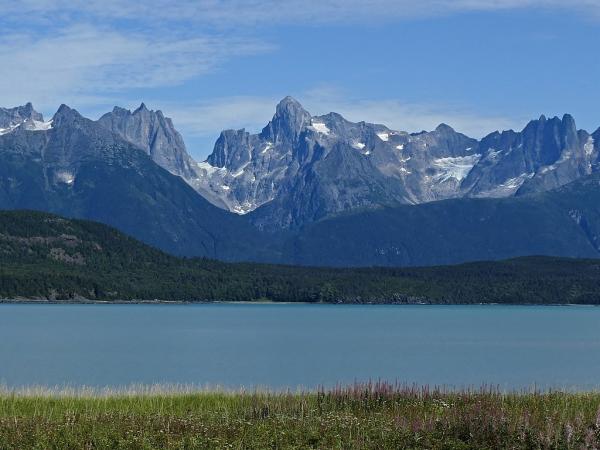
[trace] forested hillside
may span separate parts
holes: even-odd
[[[366,268],[344,269],[297,267],[243,263],[234,264],[205,259],[181,259],[159,251],[102,224],[78,220],[70,220],[46,213],[26,211],[6,211],[0,213],[0,299],[92,300],[241,301],[378,303],[600,303],[600,260],[585,260],[543,257],[530,257],[498,262],[485,262],[451,266],[420,268]]]

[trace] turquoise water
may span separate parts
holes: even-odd
[[[539,387],[586,389],[600,387],[600,307],[443,306],[242,305],[238,304],[186,305],[26,305],[0,304],[0,383],[13,387],[25,385],[124,386],[136,383],[176,383],[226,387],[311,388],[371,379],[462,387],[489,384],[509,389]]]

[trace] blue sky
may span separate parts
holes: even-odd
[[[573,0],[569,2],[550,0],[344,0],[218,0],[182,1],[148,0],[142,4],[112,0],[24,0],[20,2],[0,1],[0,99],[0,105],[10,107],[30,101],[46,115],[51,115],[64,102],[93,119],[117,105],[134,108],[143,101],[152,109],[162,109],[182,133],[190,151],[197,159],[205,158],[222,128],[260,129],[272,115],[278,99],[293,94],[313,115],[336,111],[350,119],[377,122],[405,131],[432,129],[442,121],[477,138],[498,128],[521,128],[532,117],[573,113],[579,126],[593,131],[600,126],[600,94],[596,86],[600,80],[600,0]]]

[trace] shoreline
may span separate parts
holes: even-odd
[[[18,298],[14,299],[0,299],[0,305],[5,304],[42,305],[214,305],[218,304],[237,305],[294,305],[349,306],[444,306],[452,307],[453,306],[530,306],[553,307],[598,307],[600,304],[570,303],[500,303],[496,302],[466,303],[416,302],[412,303],[408,302],[387,302],[383,301],[379,302],[374,301],[364,302],[332,302],[284,301],[268,301],[264,300],[256,301],[251,300],[245,301],[210,300],[161,300],[157,299],[151,300],[97,300],[87,299],[65,300],[56,300],[28,298],[21,299]]]

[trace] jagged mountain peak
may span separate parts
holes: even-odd
[[[333,121],[346,121],[346,120],[341,114],[332,111],[327,113],[320,116],[314,116],[323,119]]]
[[[107,113],[106,115],[114,114],[119,115],[130,115],[128,116],[143,114],[154,115],[164,117],[164,116],[161,110],[157,110],[155,111],[148,108],[143,101],[139,106],[132,111],[132,110],[117,106],[114,107],[111,113]]]
[[[439,133],[445,133],[443,134],[451,133],[455,133],[455,131],[452,127],[445,123],[441,123],[436,127],[435,131]]]
[[[34,116],[42,117],[42,115],[36,111],[35,110],[33,106],[32,102],[28,102],[22,107],[21,107],[23,112],[28,116],[31,118],[37,118]]]
[[[305,111],[304,107],[302,106],[300,102],[293,97],[288,95],[281,100],[276,106],[276,114],[284,113],[282,112],[286,111],[290,111],[294,110],[301,111]]]
[[[278,103],[274,116],[267,126],[262,131],[262,136],[274,142],[292,142],[296,141],[300,133],[305,126],[310,123],[311,117],[310,113],[304,109],[302,105],[291,96],[287,96]]]
[[[525,128],[533,126],[537,127],[542,126],[552,125],[575,126],[575,119],[571,114],[565,113],[562,117],[556,116],[551,116],[549,117],[543,114],[537,119],[531,120],[525,127]]]
[[[139,107],[132,112],[122,108],[115,107],[112,112],[105,114],[98,120],[99,124],[117,134],[129,142],[141,148],[158,164],[172,173],[189,181],[195,177],[195,172],[193,168],[195,164],[187,152],[183,139],[173,125],[172,121],[164,116],[161,110],[154,111],[147,108],[146,104],[142,102]]]
[[[454,128],[449,125],[445,123],[440,123],[436,128],[436,130],[453,131],[455,131]]]
[[[135,114],[139,112],[149,111],[144,102],[142,102],[138,108],[132,113]]]
[[[116,131],[120,134],[128,134],[123,129],[126,125],[134,122],[142,125],[146,127],[167,129],[167,132],[174,135],[180,134],[176,131],[170,118],[165,117],[161,110],[154,110],[148,109],[146,105],[142,102],[139,107],[132,111],[131,110],[116,106],[113,108],[112,112],[104,114],[98,121],[101,124]],[[145,143],[141,147],[146,147],[149,143]],[[149,130],[145,130],[144,134],[148,134]],[[140,142],[134,142],[132,143],[140,144]],[[183,145],[182,139],[180,144]],[[153,136],[145,136],[151,138]]]
[[[536,147],[536,152],[548,155],[545,159],[547,163],[553,158],[558,157],[563,149],[577,145],[578,137],[578,132],[574,118],[570,114],[565,114],[561,119],[557,116],[548,118],[542,115],[540,119],[530,121],[522,131],[523,139],[531,146]]]
[[[547,116],[543,114],[540,117],[537,121],[542,123],[546,122],[553,123],[569,123],[574,122],[574,118],[571,114],[567,113],[563,113],[562,117],[558,115]],[[537,120],[533,120],[534,123]]]
[[[495,197],[505,197],[545,191],[559,187],[592,172],[597,165],[598,152],[595,148],[594,140],[585,130],[577,130],[574,118],[569,114],[565,114],[561,117],[555,116],[547,117],[543,115],[538,119],[530,121],[520,132],[508,131],[485,137],[480,144],[480,150],[484,155],[481,164],[473,170],[466,183],[466,189],[470,196]]]
[[[11,112],[25,116],[37,116],[41,114],[36,111],[33,106],[32,102],[27,102],[26,104],[14,107],[0,107],[0,111],[9,113]]]
[[[310,120],[311,115],[301,104],[301,103],[291,96],[287,96],[279,102],[276,107],[275,113],[272,119],[272,122],[286,122],[292,125],[295,123],[301,123],[301,121]]]
[[[52,121],[53,127],[58,127],[78,121],[79,121],[85,118],[76,110],[72,108],[65,104],[61,104],[60,106],[54,115]]]
[[[0,108],[0,133],[3,134],[12,130],[19,126],[26,121],[30,121],[43,122],[43,115],[35,110],[31,102],[27,102],[25,105],[9,108]]]
[[[132,112],[128,109],[118,106],[114,106],[113,111],[112,109],[112,114],[117,115],[130,115],[131,113]]]
[[[157,110],[149,109],[143,101],[131,114],[131,115],[135,116],[140,115],[154,118],[161,121],[165,121],[171,124],[171,119],[164,116],[163,112],[159,109]]]

